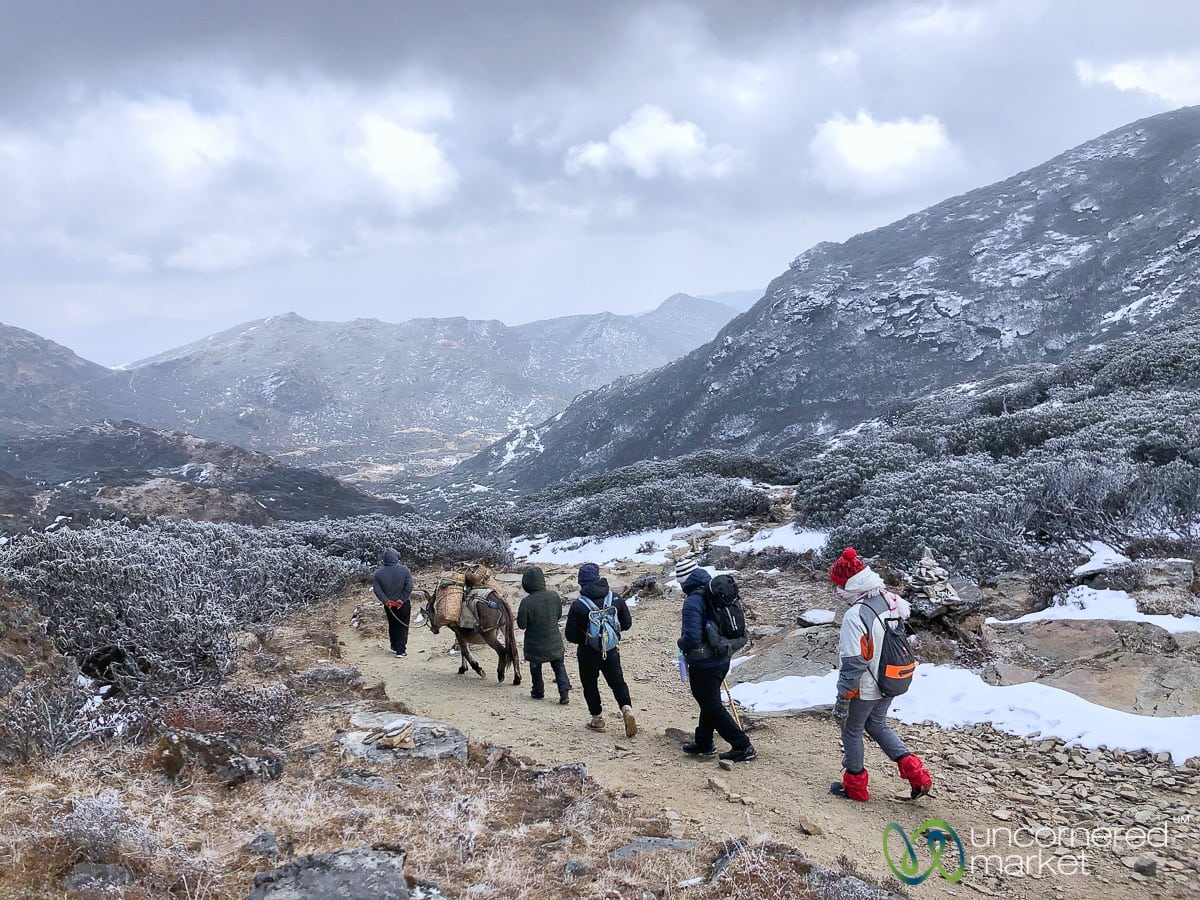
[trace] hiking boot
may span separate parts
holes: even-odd
[[[732,762],[746,762],[751,761],[757,758],[757,753],[755,749],[752,745],[748,745],[740,749],[734,749],[724,752],[719,755],[720,759]]]
[[[407,658],[407,653],[404,651],[395,651],[395,657],[399,659],[403,659]]]
[[[586,727],[594,731],[603,732],[606,730],[606,723],[603,715],[595,715],[587,722]]]
[[[536,700],[540,700],[544,698],[544,694],[531,691],[530,695],[531,699]]]
[[[869,780],[869,773],[864,770],[858,773],[844,772],[841,783],[835,782],[831,784],[830,793],[857,802],[867,802],[870,797],[868,788]]]
[[[621,709],[624,722],[625,732],[626,736],[630,738],[634,737],[637,733],[637,724],[631,706],[625,704]]]
[[[702,747],[694,741],[691,741],[682,743],[681,748],[685,753],[693,756],[702,757],[711,757],[717,754],[715,746]]]
[[[561,705],[568,705],[570,701],[569,698],[569,693],[564,692],[560,694],[559,703]]]
[[[916,799],[929,793],[932,780],[919,757],[914,754],[908,754],[900,758],[897,762],[900,775],[909,782],[911,789],[911,799]]]

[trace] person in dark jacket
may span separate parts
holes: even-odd
[[[731,745],[731,749],[720,754],[720,759],[743,763],[755,759],[757,754],[747,735],[737,724],[723,703],[720,690],[730,668],[730,658],[713,647],[706,638],[705,623],[709,617],[706,589],[712,577],[690,557],[684,557],[677,565],[675,573],[685,595],[682,608],[682,629],[677,644],[687,660],[689,685],[700,710],[693,741],[683,743],[682,748],[688,754],[704,757],[715,756],[714,731]]]
[[[411,612],[410,598],[413,588],[413,580],[410,570],[400,562],[399,555],[395,549],[387,548],[383,555],[383,566],[376,570],[373,581],[373,592],[383,605],[387,619],[391,649],[397,658],[405,659]]]
[[[529,566],[523,574],[521,585],[528,595],[521,600],[517,615],[517,626],[525,631],[523,651],[532,675],[531,699],[544,698],[543,663],[550,663],[559,693],[559,704],[568,705],[571,686],[564,662],[565,648],[558,625],[563,613],[562,601],[558,593],[547,589],[543,571],[539,567]]]
[[[615,647],[603,653],[587,645],[589,615],[595,610],[601,610],[608,606],[615,608],[621,634],[632,628],[632,618],[625,601],[611,591],[606,580],[601,577],[598,565],[588,562],[579,568],[580,597],[573,602],[569,610],[565,631],[566,641],[578,645],[577,657],[580,678],[591,719],[586,726],[595,731],[604,731],[606,727],[598,684],[599,675],[603,675],[623,715],[626,736],[633,737],[637,732],[637,724],[632,710],[630,693],[622,671],[619,648]]]

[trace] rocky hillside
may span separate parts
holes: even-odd
[[[518,425],[536,422],[564,409],[575,396],[621,376],[663,365],[711,338],[736,312],[728,306],[679,294],[640,317],[602,314],[557,318],[511,327],[497,321],[475,321],[462,318],[424,318],[396,324],[370,320],[314,323],[291,313],[249,323],[136,364],[89,385],[78,394],[105,415],[187,432],[275,455],[286,455],[336,475],[356,474],[367,480],[395,469],[435,472],[481,448]]]
[[[25,431],[29,423],[45,424],[68,421],[79,412],[75,402],[81,390],[91,383],[104,379],[109,375],[109,370],[83,359],[64,347],[25,330],[0,323],[0,395],[0,436]]]
[[[994,375],[1016,365],[1053,362],[1063,355],[1175,317],[1193,306],[1200,277],[1200,106],[1145,119],[1102,136],[1008,180],[952,199],[841,244],[821,244],[800,255],[751,310],[727,325],[714,341],[666,368],[607,386],[540,426],[514,433],[464,466],[464,475],[531,488],[574,474],[606,470],[647,457],[676,455],[702,447],[733,447],[757,453],[790,446],[803,439],[855,425],[898,400],[919,397],[942,386]]]
[[[331,477],[309,470],[288,466],[265,455],[179,433],[158,431],[130,422],[104,423],[34,437],[14,438],[0,445],[0,533],[115,516],[160,516],[208,521],[262,524],[275,520],[298,520],[380,513],[395,515],[405,510],[401,504],[372,497]]]

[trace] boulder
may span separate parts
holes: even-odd
[[[176,779],[188,766],[196,766],[213,774],[231,787],[251,780],[273,780],[282,776],[285,760],[279,752],[246,742],[235,733],[204,734],[187,729],[168,729],[158,739],[154,753],[154,759],[169,778]]]
[[[1014,573],[1006,573],[995,578],[993,582],[980,586],[980,611],[989,616],[1004,620],[1013,619],[1045,608],[1046,603],[1040,603],[1034,599],[1027,576]]]
[[[455,759],[465,763],[467,756],[467,739],[461,731],[453,726],[429,719],[383,711],[360,711],[351,717],[352,729],[337,736],[345,754],[375,762],[386,763],[407,759]],[[388,734],[402,730],[406,732],[411,725],[411,746],[379,746],[393,742],[381,740]]]
[[[1147,560],[1142,580],[1144,588],[1151,590],[1159,588],[1172,588],[1186,591],[1191,589],[1195,580],[1195,569],[1191,559],[1168,558]]]
[[[405,853],[399,848],[359,848],[328,853],[304,855],[256,876],[253,890],[246,900],[355,900],[366,897],[376,900],[408,900],[410,893],[404,873]]]
[[[790,675],[822,675],[839,666],[838,645],[838,628],[831,624],[794,628],[776,638],[767,638],[753,646],[753,656],[729,671],[730,684],[771,680]]]
[[[983,627],[984,649],[990,661],[983,671],[983,678],[993,684],[1008,685],[1034,681],[1067,690],[1089,701],[1115,709],[1144,715],[1173,716],[1200,713],[1200,635],[1174,635],[1150,623],[1094,620],[1049,620],[1020,623],[989,623]]]
[[[643,836],[609,852],[607,857],[612,861],[621,861],[643,853],[664,851],[669,850],[688,852],[698,849],[700,843],[696,840]]]
[[[73,866],[69,874],[63,878],[61,885],[64,892],[73,892],[90,891],[119,896],[121,887],[133,884],[135,879],[131,872],[121,864],[82,862]]]
[[[1187,589],[1168,586],[1153,588],[1142,588],[1132,592],[1138,611],[1148,615],[1200,616],[1200,596]]]

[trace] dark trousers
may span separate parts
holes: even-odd
[[[700,708],[699,720],[695,732],[695,743],[702,748],[711,748],[714,744],[714,730],[736,750],[745,749],[750,743],[749,738],[737,725],[721,698],[721,685],[729,670],[729,661],[717,666],[690,666],[688,676],[691,691]]]
[[[590,714],[596,716],[602,714],[602,704],[598,684],[599,677],[602,673],[619,706],[631,705],[630,693],[623,674],[619,651],[611,649],[603,659],[601,654],[585,646],[580,646],[578,653],[579,675],[586,703]]]
[[[406,652],[411,612],[411,602],[405,602],[403,606],[398,608],[392,607],[385,607],[388,626],[390,646],[393,652],[400,653]]]
[[[571,690],[571,685],[564,660],[561,656],[560,658],[549,662],[560,696],[565,695]],[[543,662],[529,662],[532,680],[531,696],[539,698],[544,697]]]

